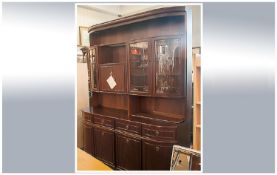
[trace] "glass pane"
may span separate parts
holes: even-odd
[[[94,48],[90,50],[90,57],[91,73],[91,78],[90,76],[91,80],[91,84],[93,89],[96,89],[97,87],[97,81],[96,66],[96,61],[95,48]]]
[[[92,77],[91,75],[92,81],[92,85],[93,89],[96,89],[97,87],[97,78],[96,71],[96,67],[95,63],[90,64],[92,65]]]
[[[148,71],[149,69],[148,46],[149,48],[148,42],[136,42],[138,43],[134,43],[130,44],[130,91],[134,91],[147,92],[149,91],[149,75]]]
[[[182,55],[180,54],[181,48],[181,43],[180,39],[167,39],[165,40],[159,40],[155,41],[156,64],[156,93],[161,94],[169,94],[178,95],[182,94],[183,80],[183,62],[180,56]]]

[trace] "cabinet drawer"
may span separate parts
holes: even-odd
[[[122,130],[130,132],[135,134],[139,134],[140,136],[141,132],[141,127],[139,123],[137,123],[126,121],[117,120],[116,123],[116,124],[115,128],[119,130]]]
[[[106,117],[97,115],[94,115],[93,119],[93,123],[96,124],[102,125],[107,127],[111,127],[114,128],[114,120],[111,118]]]
[[[176,137],[177,127],[173,127],[159,126],[147,125],[143,125],[142,128],[142,136],[149,137],[156,139],[165,139],[176,140]]]
[[[83,119],[86,121],[91,121],[92,115],[88,113],[84,112],[81,114],[83,115]]]

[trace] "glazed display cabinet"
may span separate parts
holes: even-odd
[[[84,126],[84,147],[85,151],[102,161],[114,169],[121,170],[169,170],[172,148],[176,144],[189,147],[192,143],[192,89],[191,38],[191,11],[183,7],[162,8],[138,14],[91,26],[89,30],[90,42],[90,48],[88,56],[90,103],[89,108],[83,110]]]

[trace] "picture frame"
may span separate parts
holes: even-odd
[[[173,148],[171,159],[170,169],[171,171],[180,170],[190,171],[193,170],[200,171],[201,169],[201,155],[200,151],[195,150],[190,148],[182,147],[184,146],[174,145]]]
[[[87,63],[87,57],[88,55],[87,54],[89,53],[85,53],[85,55],[82,50],[84,47],[80,46],[77,46],[77,63]]]
[[[88,27],[80,26],[79,27],[79,45],[82,46],[88,46],[90,45],[89,38]]]

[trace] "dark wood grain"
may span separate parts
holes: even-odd
[[[153,10],[95,25],[89,28],[91,49],[95,49],[97,86],[90,88],[92,95],[90,99],[90,108],[85,110],[83,116],[86,121],[84,125],[85,131],[85,150],[115,169],[122,170],[169,170],[172,147],[174,143],[188,147],[191,143],[191,123],[192,113],[191,109],[192,97],[191,61],[189,55],[191,44],[189,40],[191,34],[187,27],[191,22],[184,7],[171,7]],[[117,84],[112,90],[108,85],[107,80],[111,75]],[[147,42],[148,48],[142,49],[133,43]],[[144,65],[146,59],[149,66]],[[176,62],[173,67],[172,61]],[[93,82],[91,76],[89,81]],[[167,54],[163,53],[167,49]],[[143,57],[141,51],[145,54]]]

